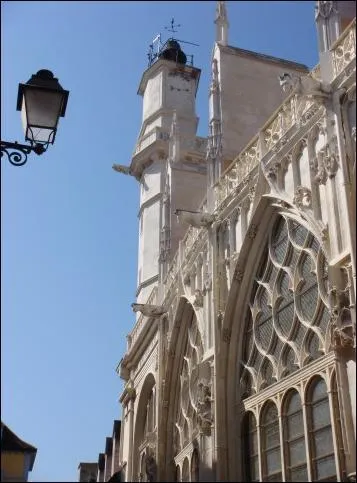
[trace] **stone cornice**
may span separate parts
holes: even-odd
[[[136,298],[139,295],[141,290],[146,287],[159,280],[159,275],[156,275],[152,277],[139,284],[136,291]]]
[[[141,215],[143,210],[155,203],[157,201],[161,199],[163,193],[159,192],[158,193],[143,202],[140,207],[138,213],[138,217],[139,219]]]
[[[125,357],[127,368],[131,369],[135,368],[143,354],[146,350],[150,343],[153,339],[158,327],[158,319],[154,319],[146,317],[144,323],[135,341],[127,352]]]

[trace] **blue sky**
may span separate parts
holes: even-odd
[[[105,444],[105,437],[111,434],[113,419],[122,417],[118,401],[123,384],[114,371],[125,351],[126,337],[135,321],[130,305],[135,299],[136,288],[138,211],[139,189],[135,179],[113,172],[112,163],[128,164],[139,132],[141,119],[141,98],[136,95],[141,76],[147,66],[148,45],[160,31],[165,39],[165,28],[173,16],[182,26],[176,37],[197,43],[199,47],[184,48],[187,54],[194,54],[194,64],[203,70],[197,98],[197,111],[200,118],[198,135],[207,136],[208,91],[211,53],[215,34],[214,22],[215,2],[106,2],[60,2],[4,1],[1,5],[2,62],[1,67],[1,140],[23,142],[20,116],[16,109],[18,83],[27,81],[32,74],[43,68],[51,70],[70,94],[65,118],[61,119],[55,144],[43,156],[32,155],[24,167],[13,167],[3,157],[1,164],[1,418],[18,435],[39,449],[30,480],[35,481],[76,481],[79,461],[96,461]],[[312,68],[318,61],[314,16],[314,2],[308,1],[280,2],[227,2],[230,25],[229,43],[235,46],[303,63]]]

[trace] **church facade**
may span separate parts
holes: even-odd
[[[209,138],[197,137],[195,98],[201,71],[189,63],[177,40],[169,39],[152,58],[140,82],[139,93],[143,98],[143,121],[130,166],[113,165],[114,170],[136,177],[140,185],[138,272],[137,302],[132,305],[137,319],[127,339],[127,350],[116,369],[126,384],[120,398],[122,409],[118,461],[122,481],[356,481],[356,421],[355,398],[356,325],[355,304],[356,290],[355,244],[356,234],[355,2],[317,1],[315,10],[320,62],[311,72],[303,65],[230,46],[228,42],[228,18],[225,2],[217,2],[216,30],[209,97]]]

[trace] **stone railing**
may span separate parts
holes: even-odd
[[[127,335],[127,351],[129,352],[131,348],[134,344],[142,330],[146,321],[147,317],[142,314],[140,314],[140,315],[130,334]],[[157,287],[154,287],[145,303],[148,304],[155,304],[157,295]]]
[[[169,266],[168,271],[164,280],[164,285],[163,283],[164,289],[164,293],[165,297],[175,279],[179,269],[179,251],[177,251],[174,257]]]
[[[259,142],[259,136],[257,135],[252,140],[247,147],[231,164],[222,175],[221,177],[214,187],[215,193],[215,207],[218,208],[229,195],[243,180],[259,162],[260,159],[258,146]]]
[[[245,181],[254,168],[258,166],[261,159],[270,152],[276,152],[284,145],[287,140],[289,130],[295,125],[304,125],[319,107],[310,99],[291,93],[289,97],[284,101],[268,120],[259,132],[224,172],[214,187],[215,193],[215,210],[219,209],[220,205],[224,202],[243,181]],[[316,66],[308,75],[316,77],[319,73],[319,66]]]
[[[333,67],[334,77],[337,77],[352,60],[355,59],[356,53],[356,19],[354,19],[332,46],[331,49],[333,61]]]
[[[169,135],[166,131],[159,127],[155,127],[155,128],[141,138],[133,154],[133,156],[134,156],[153,143],[158,140],[162,140],[166,141],[169,139]]]

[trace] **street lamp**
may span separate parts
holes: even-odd
[[[10,163],[16,166],[21,166],[25,164],[27,160],[27,155],[32,151],[39,155],[43,154],[47,149],[49,144],[53,144],[55,139],[59,117],[64,117],[69,94],[69,91],[63,89],[51,71],[47,70],[40,70],[25,84],[19,84],[17,103],[17,110],[21,111],[21,115],[25,136],[25,140],[30,142],[30,144],[23,144],[1,141],[1,157],[6,154]]]

